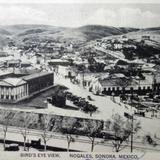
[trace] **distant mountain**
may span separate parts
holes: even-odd
[[[26,36],[39,36],[43,38],[45,38],[42,36],[53,36],[57,39],[64,40],[69,40],[88,41],[93,40],[98,38],[102,38],[108,36],[115,35],[119,35],[130,32],[135,31],[137,31],[137,29],[131,28],[119,28],[106,26],[96,25],[88,25],[76,28],[71,28],[57,27],[46,25],[12,25],[10,26],[6,26],[4,27],[6,30],[7,31],[15,36],[15,34],[18,38],[20,35],[21,39],[24,35],[26,39]]]
[[[77,30],[86,35],[88,40],[98,39],[101,38],[114,35],[119,35],[130,32],[135,31],[139,30],[138,29],[130,28],[119,28],[107,26],[95,25],[86,25],[88,26],[84,26],[74,29]]]
[[[7,30],[0,27],[0,49],[4,47],[3,46],[7,45],[10,39],[10,37],[12,34],[8,31]]]
[[[141,30],[142,33],[146,33],[152,35],[152,34],[155,35],[160,35],[160,27],[155,27],[157,28],[148,28]]]
[[[135,28],[123,27],[118,28],[124,33],[135,32],[140,30],[141,29]]]
[[[42,29],[47,30],[52,30],[56,28],[64,28],[62,27],[56,27],[48,25],[33,25],[35,24],[31,25],[33,24],[28,25],[22,24],[18,24],[20,25],[12,25],[0,26],[2,28],[15,35],[16,33],[16,35],[22,32],[24,32],[28,30],[40,29],[44,30]]]
[[[160,27],[153,27],[155,28],[151,27],[153,28],[146,28],[141,30],[144,31],[156,31],[160,30]]]
[[[145,40],[145,44],[147,44],[147,45],[155,47],[160,49],[160,27],[156,27],[154,28],[147,28],[141,29],[135,32],[131,32],[127,33],[127,35],[128,37],[136,40],[139,41],[141,40],[141,37],[145,35],[150,36],[150,40],[146,41]]]
[[[135,28],[123,27],[116,27],[97,25],[88,25],[75,28],[55,27],[56,26],[44,25],[25,25],[21,24],[19,25],[14,25],[0,26],[0,37],[3,37],[0,43],[4,42],[6,38],[5,37],[9,38],[14,41],[16,41],[19,43],[25,43],[27,39],[27,41],[43,41],[48,40],[69,41],[73,41],[78,43],[81,42],[88,42],[92,40],[99,39],[103,38],[103,37],[127,34],[133,35],[147,33],[149,32],[154,33],[160,34],[160,27],[154,28],[139,29]]]
[[[0,28],[0,35],[4,35],[7,36],[12,34],[8,31],[2,28]]]

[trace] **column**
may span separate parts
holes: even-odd
[[[4,99],[6,99],[6,87],[4,85]]]
[[[26,84],[26,91],[27,97],[29,95],[28,90],[28,84]]]
[[[21,89],[19,85],[18,90],[19,99],[21,99]]]
[[[24,97],[24,85],[22,85],[21,88],[21,96]]]
[[[28,85],[24,84],[24,95],[27,96],[27,92],[26,89],[27,91],[27,86]]]
[[[10,96],[13,97],[12,100],[13,101],[14,100],[14,96],[13,89],[11,86]]]
[[[16,95],[17,99],[16,100],[18,99],[18,87],[14,88],[16,89]]]
[[[8,89],[9,101],[11,98],[11,87],[9,87]]]
[[[1,96],[2,94],[4,98],[4,87],[2,87],[1,90]]]
[[[14,101],[15,99],[15,88],[16,87],[12,88],[12,93]]]
[[[20,94],[20,100],[22,97],[22,86],[19,86]]]

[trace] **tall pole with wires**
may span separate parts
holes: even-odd
[[[131,154],[133,151],[133,136],[134,128],[133,130],[134,126],[133,128],[134,122],[133,114],[132,113],[131,120]]]
[[[127,119],[131,120],[131,133],[130,131],[131,135],[131,154],[133,151],[133,141],[134,127],[134,117],[132,112],[132,115],[129,114],[125,112],[124,115]]]

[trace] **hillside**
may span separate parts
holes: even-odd
[[[98,39],[109,36],[115,35],[119,35],[130,32],[137,30],[138,29],[130,28],[119,28],[107,26],[95,25],[86,25],[88,26],[83,26],[75,29],[75,30],[80,32],[84,34],[87,38],[87,40],[91,40]]]
[[[137,40],[135,41],[140,41],[142,37],[143,36],[145,35],[150,36],[150,40],[147,40],[144,42],[150,46],[155,47],[160,49],[160,27],[156,27],[158,28],[148,28],[140,30],[136,32],[132,32],[125,34],[130,38]]]
[[[160,37],[157,36],[160,35],[160,27],[155,28],[137,29],[138,28],[118,27],[105,26],[97,25],[88,25],[75,28],[55,27],[56,26],[44,25],[26,25],[20,24],[22,25],[16,25],[0,26],[0,46],[7,45],[8,41],[12,41],[16,44],[22,44],[26,42],[35,42],[53,40],[60,41],[71,41],[77,43],[77,44],[91,41],[92,40],[99,39],[110,36],[116,36],[126,34],[130,37],[134,38],[135,39],[139,39],[140,36],[144,34],[151,34],[155,36],[155,40],[159,42],[160,42]]]
[[[0,35],[7,36],[12,34],[8,31],[2,28],[0,28]]]
[[[135,31],[135,29],[129,28],[118,28],[105,26],[95,25],[89,25],[76,28],[71,28],[57,27],[46,25],[12,25],[10,26],[1,26],[1,29],[2,27],[4,31],[3,32],[9,35],[15,39],[19,42],[21,42],[26,38],[31,40],[32,41],[33,39],[40,40],[38,39],[45,40],[51,39],[62,41],[67,41],[84,42],[96,39],[98,38],[99,39],[108,36],[115,35],[119,35],[130,32]],[[0,29],[0,35],[4,34],[3,33],[2,34]]]
[[[17,25],[12,25],[0,26],[0,28],[2,28],[14,35],[18,35],[18,34],[26,31],[29,30],[39,29],[52,30],[56,28],[64,28],[62,27],[56,27],[48,25],[36,25],[32,24],[28,25],[21,24]]]

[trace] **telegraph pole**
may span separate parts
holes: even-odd
[[[133,151],[133,134],[134,130],[133,127],[134,129],[133,125],[134,121],[133,115],[132,113],[131,122],[131,154]]]
[[[131,154],[133,151],[133,141],[134,127],[134,118],[133,114],[131,115],[125,112],[124,115],[125,117],[131,120]]]
[[[82,83],[84,89],[84,70],[83,68],[82,75]]]

